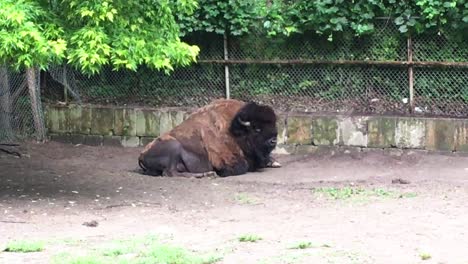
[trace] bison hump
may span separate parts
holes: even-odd
[[[210,104],[201,108],[190,115],[185,121],[170,132],[170,135],[178,140],[186,149],[195,153],[206,154],[213,167],[221,170],[224,166],[231,165],[239,159],[239,157],[243,157],[242,151],[229,131],[230,124],[237,113],[245,104],[244,102],[230,99],[224,99],[222,100],[217,100]]]

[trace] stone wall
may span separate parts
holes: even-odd
[[[319,146],[337,147],[380,148],[423,149],[433,151],[447,151],[468,152],[468,119],[453,119],[371,116],[354,116],[350,117],[336,116],[298,115],[281,115],[278,121],[279,133],[277,153],[311,152]],[[46,125],[50,139],[67,143],[93,145],[111,145],[129,147],[143,146],[158,136],[179,124],[190,114],[190,110],[174,109],[161,109],[108,107],[89,105],[75,105],[67,106],[45,105]]]

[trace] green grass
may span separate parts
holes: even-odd
[[[245,234],[247,235],[243,235],[238,238],[239,241],[242,242],[256,242],[263,239],[261,237],[254,234]]]
[[[253,198],[248,195],[249,194],[243,193],[238,193],[237,195],[236,193],[235,200],[238,202],[242,204],[254,204],[258,202]]]
[[[215,263],[222,259],[220,256],[208,255],[198,255],[183,248],[163,243],[153,236],[148,238],[125,240],[118,240],[106,245],[100,246],[83,254],[76,254],[64,253],[55,256],[52,263],[57,264],[127,264],[133,263],[138,264],[208,264]]]
[[[323,244],[319,245],[320,244],[314,244],[311,242],[303,241],[305,242],[300,242],[288,248],[291,249],[299,249],[316,248],[330,248],[331,246],[327,244]]]
[[[296,245],[289,248],[291,249],[305,249],[313,247],[312,243],[310,242],[301,242]]]
[[[427,253],[422,253],[421,252],[420,257],[422,260],[427,260],[431,259],[431,255]]]
[[[415,193],[401,193],[394,191],[381,188],[376,188],[368,189],[356,187],[339,187],[341,188],[333,187],[326,187],[322,188],[311,189],[314,194],[321,194],[326,196],[329,198],[336,200],[342,200],[356,198],[369,198],[373,197],[388,198],[412,198],[418,195]]]
[[[39,252],[44,250],[44,243],[39,241],[20,240],[16,240],[8,243],[4,251],[9,252],[20,252],[24,253],[35,252]]]

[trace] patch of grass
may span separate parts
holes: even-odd
[[[313,247],[312,243],[310,242],[301,242],[296,245],[289,248],[291,249],[305,249]]]
[[[106,264],[110,263],[123,264],[131,263],[146,264],[209,264],[217,262],[223,257],[212,255],[201,255],[190,252],[183,248],[162,243],[157,239],[151,236],[151,238],[124,240],[118,240],[106,245],[96,248],[90,252],[81,255],[75,254],[63,254],[55,256],[53,263],[59,264]]]
[[[327,263],[335,263],[339,264],[344,263],[354,264],[373,263],[373,261],[371,261],[371,257],[367,256],[364,255],[358,252],[350,251],[346,250],[334,249],[336,250],[328,251],[324,251],[323,254],[324,259],[326,259]]]
[[[240,203],[243,204],[254,204],[258,202],[253,198],[248,195],[249,194],[243,193],[239,193],[235,195],[235,200]]]
[[[417,197],[417,193],[411,192],[406,193],[400,194],[399,198],[412,198]]]
[[[4,250],[6,252],[20,252],[24,253],[35,252],[39,252],[44,250],[44,243],[39,241],[20,240],[17,240],[9,242]]]
[[[245,234],[247,235],[243,235],[238,238],[239,241],[242,242],[256,242],[263,239],[261,237],[254,234]]]
[[[420,257],[422,260],[427,260],[431,259],[431,255],[427,253],[422,253],[421,252]]]
[[[312,189],[312,192],[318,194],[322,194],[332,199],[337,200],[342,200],[356,198],[368,198],[372,197],[389,198],[410,198],[418,196],[416,193],[401,193],[394,191],[381,188],[377,188],[367,189],[359,187],[325,187],[321,188]]]
[[[289,249],[299,249],[316,248],[330,248],[331,246],[327,244],[317,245],[319,244],[314,244],[311,242],[299,242],[299,243],[293,246],[289,247]]]

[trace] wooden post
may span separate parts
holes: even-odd
[[[26,75],[29,93],[33,117],[34,125],[37,139],[40,143],[45,140],[45,130],[44,121],[42,117],[42,112],[39,90],[38,92],[39,87],[37,83],[36,68],[27,68],[26,71]]]
[[[230,99],[230,83],[229,72],[229,68],[228,64],[225,64],[225,93],[226,99]],[[228,61],[229,58],[228,53],[228,38],[226,30],[223,36],[224,56],[224,61]]]
[[[409,88],[409,93],[410,99],[409,97],[410,107],[410,113],[413,113],[415,108],[414,101],[414,83],[413,66],[412,61],[413,63],[413,48],[411,35],[408,36],[407,45],[407,59],[409,64],[408,67]]]
[[[68,90],[69,86],[67,76],[67,68],[64,64],[63,69],[63,74],[62,79],[63,77],[64,93],[64,101],[67,105],[68,103]]]

